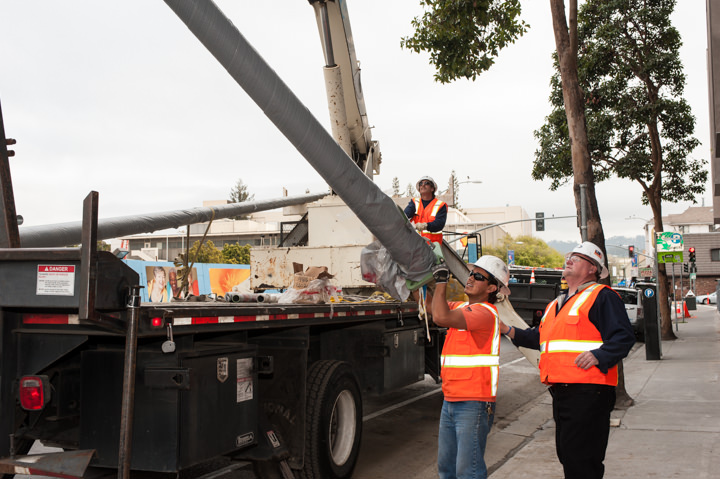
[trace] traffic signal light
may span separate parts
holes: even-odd
[[[694,263],[696,262],[695,253],[695,248],[693,247],[688,248],[689,258],[690,263]]]
[[[628,257],[633,259],[635,254],[634,245],[629,245],[628,248]]]
[[[536,231],[543,231],[545,230],[544,225],[544,212],[536,212]]]
[[[688,273],[689,272],[689,268],[687,263],[684,263],[683,266],[683,271],[684,273]]]

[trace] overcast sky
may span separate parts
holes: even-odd
[[[83,199],[92,189],[100,192],[100,218],[201,206],[203,200],[227,198],[236,180],[241,177],[258,200],[281,197],[283,186],[291,195],[328,190],[324,182],[162,0],[3,0],[0,8],[0,95],[7,136],[18,140],[11,166],[17,210],[28,226],[80,220]],[[503,51],[493,69],[474,82],[436,83],[426,56],[400,49],[400,37],[412,34],[411,20],[422,13],[418,0],[347,0],[368,115],[384,159],[376,182],[388,192],[395,176],[403,187],[426,173],[445,186],[453,169],[461,179],[482,180],[482,184],[461,185],[460,203],[463,207],[522,206],[531,217],[541,210],[547,217],[572,215],[576,212],[570,186],[550,193],[549,182],[535,182],[530,177],[536,144],[533,134],[549,112],[548,95],[554,45],[548,1],[523,1],[523,16],[532,29],[514,45]],[[306,0],[217,0],[217,4],[323,125],[329,125],[322,72],[324,61],[313,10]],[[684,0],[672,20],[684,39],[681,54],[687,77],[686,97],[697,119],[696,135],[702,143],[693,156],[708,159],[710,155],[706,55],[705,0]],[[596,186],[605,236],[642,234],[643,222],[626,217],[652,218],[650,209],[641,205],[639,184],[614,179]],[[574,219],[547,221],[541,239],[580,240]],[[664,214],[683,212],[690,204],[665,203]],[[710,181],[703,199],[711,207]]]

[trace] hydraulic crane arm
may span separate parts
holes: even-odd
[[[308,0],[314,8],[326,64],[324,71],[333,137],[366,175],[370,178],[379,173],[381,158],[378,142],[372,139],[371,130],[368,121],[360,79],[360,68],[356,57],[352,32],[349,20],[346,2],[342,0]]]

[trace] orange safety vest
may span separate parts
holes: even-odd
[[[485,334],[474,334],[470,331],[453,328],[448,329],[441,356],[441,365],[442,389],[446,400],[453,401],[495,401],[497,393],[499,368],[500,331],[498,320],[499,316],[496,307],[490,303],[482,302],[471,305],[485,308],[493,314],[494,318],[493,334],[489,335]],[[470,303],[466,302],[456,304],[453,310],[463,308]]]
[[[441,207],[445,205],[445,203],[436,197],[431,200],[425,208],[421,200],[422,199],[413,199],[415,206],[415,214],[412,218],[412,223],[430,223],[435,220],[437,214]],[[431,232],[427,230],[424,230],[419,233],[432,242],[442,243],[443,237],[442,232]]]
[[[539,365],[541,381],[546,384],[563,383],[583,383],[600,384],[616,386],[618,381],[617,365],[609,369],[607,374],[595,367],[585,370],[575,365],[574,360],[582,352],[598,349],[603,345],[601,334],[589,319],[589,312],[601,290],[607,286],[596,283],[573,295],[556,314],[557,298],[549,304],[539,326],[541,355]]]

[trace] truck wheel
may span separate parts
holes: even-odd
[[[358,382],[350,366],[345,362],[324,360],[313,363],[309,368],[307,381],[306,414],[306,437],[304,465],[300,475],[301,479],[343,479],[351,477],[359,453],[362,425],[362,403]]]

